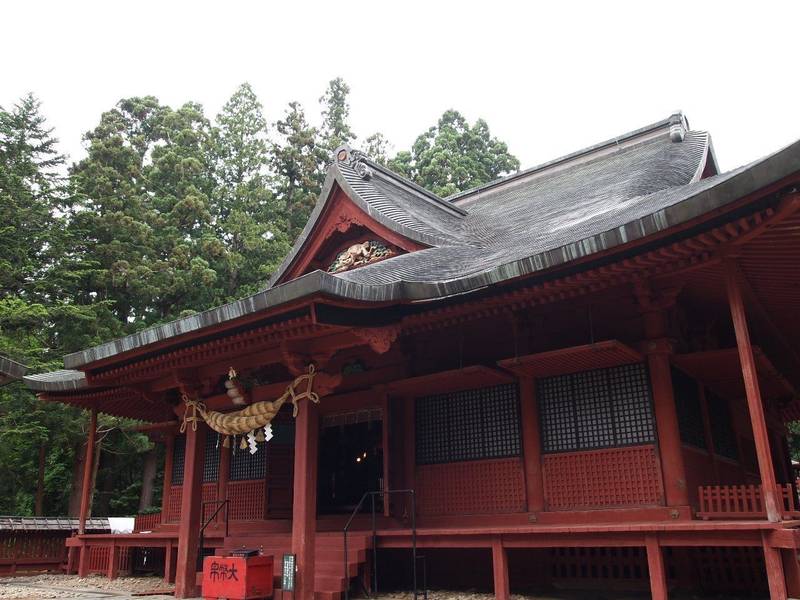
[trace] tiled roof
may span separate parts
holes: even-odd
[[[334,185],[339,185],[357,207],[385,226],[427,248],[334,275],[319,270],[275,286],[243,299],[66,356],[65,366],[73,368],[314,295],[366,302],[434,300],[468,292],[518,277],[527,276],[663,231],[714,211],[800,170],[800,141],[735,171],[700,179],[713,155],[708,134],[687,130],[683,115],[674,116],[614,139],[451,198],[441,199],[366,159],[339,161],[330,166],[325,186],[307,227],[272,282],[277,281],[298,253],[329,198]],[[64,389],[78,389],[79,376],[67,370],[42,379],[26,378],[29,385],[65,385]]]
[[[3,356],[0,356],[0,386],[15,380],[21,379],[28,370],[26,366],[22,364]]]
[[[0,516],[0,531],[20,531],[43,530],[56,531],[54,530],[71,531],[77,531],[79,527],[79,519],[68,517],[30,517],[8,516]],[[86,520],[86,531],[105,531],[107,532],[111,530],[108,518],[90,518]]]

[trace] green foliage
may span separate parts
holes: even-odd
[[[492,181],[519,168],[519,160],[509,153],[506,144],[491,136],[487,123],[480,118],[472,127],[461,114],[454,110],[447,110],[436,124],[417,138],[410,152],[401,152],[387,164],[392,169],[442,197],[448,196]]]
[[[350,124],[349,87],[340,77],[330,81],[321,99],[323,120],[318,127],[308,122],[301,104],[290,102],[282,117],[269,126],[259,99],[248,84],[240,85],[212,122],[198,103],[189,102],[175,109],[150,96],[124,98],[100,117],[96,126],[84,136],[87,155],[68,169],[36,98],[30,94],[8,110],[0,109],[0,353],[24,362],[36,372],[61,368],[63,355],[178,317],[194,313],[261,290],[307,222],[324,182],[325,168],[337,146],[357,139]],[[44,514],[63,515],[69,511],[75,468],[86,438],[87,413],[64,404],[39,402],[20,382],[0,387],[0,463],[6,468],[0,491],[0,514],[33,514],[40,445],[45,445]],[[457,112],[447,111],[436,126],[419,136],[412,149],[389,159],[390,144],[380,132],[365,138],[363,148],[372,158],[442,195],[486,182],[519,166],[482,120],[470,127]],[[134,514],[139,506],[143,460],[153,446],[144,435],[131,431],[132,421],[100,414],[98,430],[99,459],[93,514]],[[162,473],[158,472],[152,506],[158,506]]]

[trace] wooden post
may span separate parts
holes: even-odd
[[[117,579],[119,567],[120,547],[113,543],[109,549],[107,572],[107,579]]]
[[[662,474],[664,483],[665,502],[669,506],[684,506],[689,504],[687,485],[682,446],[672,383],[669,356],[671,352],[671,345],[666,339],[651,339],[646,344],[646,349],[651,381]]]
[[[398,400],[402,405],[404,452],[403,461],[404,469],[403,478],[406,489],[414,490],[418,492],[415,487],[416,473],[416,468],[415,445],[416,441],[415,430],[415,400],[411,397],[403,397]],[[411,504],[410,499],[406,498],[404,502],[407,508],[405,516],[410,523],[411,515]],[[419,496],[416,500],[419,507]]]
[[[770,596],[770,600],[787,600],[787,591],[782,559],[780,549],[770,546],[768,542],[768,536],[766,532],[762,532],[762,544],[764,555],[766,572]]]
[[[204,423],[200,422],[195,430],[190,422],[186,429],[186,444],[180,520],[178,527],[178,546],[176,570],[175,598],[188,598],[196,596],[197,588],[196,579],[199,544],[199,533],[202,517],[202,484],[205,438],[207,427]]]
[[[384,490],[390,490],[390,456],[389,433],[389,401],[385,388],[380,387],[379,392],[381,401],[382,413],[382,425],[383,471],[382,478]],[[392,499],[388,495],[384,495],[382,500],[384,516],[390,517],[390,506]]]
[[[659,544],[657,537],[653,535],[647,535],[645,541],[646,545],[650,582],[651,594],[652,600],[668,600],[668,590],[662,550]]]
[[[299,403],[296,421],[292,528],[292,551],[296,556],[297,578],[295,584],[295,592],[297,600],[314,600],[316,519],[317,499],[317,476],[319,421],[319,410],[313,402],[306,400]]]
[[[170,517],[169,512],[169,501],[172,483],[172,475],[174,460],[174,452],[175,436],[172,432],[165,436],[164,445],[165,449],[164,470],[163,478],[162,499],[161,522],[165,523],[169,522]]]
[[[165,549],[164,578],[164,583],[170,584],[175,582],[176,573],[177,549],[170,542]]]
[[[521,408],[524,468],[526,485],[527,507],[528,512],[540,512],[544,510],[544,495],[539,416],[538,406],[535,391],[535,381],[533,377],[521,376],[519,380]]]
[[[730,308],[737,344],[749,412],[753,428],[754,439],[761,481],[763,499],[769,521],[776,522],[781,520],[781,511],[776,492],[776,482],[763,406],[742,295],[738,280],[739,274],[737,264],[727,260],[724,265],[727,291]]]
[[[223,444],[222,440],[220,440],[219,465],[217,487],[217,502],[224,502],[228,497],[228,486],[230,478],[231,456],[231,447]],[[229,518],[229,505],[218,513],[217,522],[223,525],[226,518]],[[258,451],[264,452],[268,450],[263,448]]]
[[[495,600],[509,600],[510,594],[510,583],[509,579],[507,551],[502,543],[502,538],[498,537],[492,541],[493,573]]]
[[[80,535],[85,534],[86,524],[92,493],[92,475],[94,464],[94,453],[97,423],[97,409],[92,407],[90,415],[89,429],[87,435],[87,443],[84,461],[84,467],[80,508],[78,534]],[[78,573],[79,577],[85,577],[88,573],[88,565],[90,548],[83,543],[80,548],[78,567]]]

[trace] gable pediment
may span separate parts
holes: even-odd
[[[300,247],[295,249],[294,258],[274,284],[283,283],[316,270],[320,270],[336,274],[427,247],[400,234],[380,223],[357,205],[339,185],[333,185],[324,207],[311,228],[301,240]]]

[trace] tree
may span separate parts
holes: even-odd
[[[222,251],[214,254],[218,260],[212,262],[223,288],[222,293],[227,301],[262,288],[289,249],[283,204],[270,188],[270,155],[267,134],[267,124],[262,112],[262,106],[249,84],[245,83],[238,88],[217,117],[212,136],[212,155],[215,183],[211,206],[212,220],[215,230],[215,238],[207,243],[221,243]]]
[[[9,294],[30,293],[47,262],[46,253],[52,236],[61,229],[52,210],[66,202],[67,192],[63,176],[59,171],[64,165],[64,157],[57,151],[57,142],[40,111],[41,103],[31,94],[27,94],[9,112],[0,107],[0,297]]]
[[[455,110],[447,110],[436,124],[417,138],[410,152],[400,152],[389,163],[390,168],[414,181],[418,184],[443,197],[490,182],[519,168],[519,160],[509,153],[506,144],[491,136],[487,123],[481,118],[471,127],[464,117]]]
[[[389,161],[388,156],[392,146],[382,133],[377,132],[365,138],[365,143],[362,151],[372,160],[380,165],[387,166]]]
[[[357,137],[350,127],[349,120],[350,109],[348,99],[350,88],[341,77],[330,81],[324,94],[319,100],[323,107],[322,113],[321,145],[327,152],[328,156],[332,155],[333,151],[340,145],[349,143]]]
[[[273,163],[276,177],[275,190],[277,196],[285,208],[288,227],[288,239],[294,240],[304,227],[321,190],[323,172],[320,167],[325,161],[328,155],[318,141],[318,130],[308,124],[302,106],[297,102],[291,102],[283,119],[276,122],[275,129],[279,137],[272,147]]]

